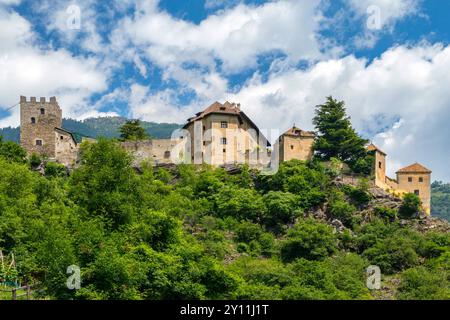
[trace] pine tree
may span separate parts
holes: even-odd
[[[315,155],[319,158],[327,161],[333,158],[337,158],[346,163],[352,168],[357,168],[356,171],[368,173],[370,165],[367,160],[367,153],[365,146],[368,141],[360,137],[351,125],[350,117],[347,116],[344,102],[335,100],[330,96],[325,104],[317,106],[316,114],[313,120],[317,133],[317,137],[314,144]]]
[[[149,138],[149,136],[145,130],[141,125],[139,120],[129,120],[119,129],[121,133],[121,140],[125,141],[128,140],[144,140]]]

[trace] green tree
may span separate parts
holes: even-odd
[[[121,140],[125,141],[129,140],[133,140],[133,141],[149,139],[149,136],[145,130],[141,125],[140,120],[136,119],[138,120],[128,120],[125,124],[121,126],[119,130],[121,134],[120,136]]]
[[[338,101],[329,96],[326,103],[317,107],[313,121],[317,132],[317,136],[313,147],[318,158],[328,161],[332,158],[337,158],[346,163],[351,167],[359,172],[370,173],[371,163],[367,164],[365,160],[368,154],[364,146],[368,141],[360,137],[352,126],[350,119],[347,115],[343,101]]]
[[[402,204],[399,210],[399,215],[403,218],[410,218],[417,214],[421,209],[421,201],[420,199],[417,195],[410,193],[404,196]]]
[[[333,228],[325,224],[318,222],[313,219],[306,219],[298,222],[293,228],[288,231],[287,238],[282,245],[280,254],[283,261],[288,262],[292,261],[298,258],[304,258],[310,260],[320,260],[325,258],[337,250],[337,238],[333,232]]]
[[[9,141],[3,141],[3,137],[1,135],[0,138],[0,157],[1,157],[8,161],[12,162],[21,163],[25,163],[26,161],[26,152],[21,146],[16,143]]]

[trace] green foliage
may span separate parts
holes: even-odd
[[[397,214],[398,214],[397,210],[384,207],[377,207],[375,208],[374,209],[374,213],[379,217],[391,222],[395,221],[397,218]]]
[[[409,193],[404,196],[403,200],[402,205],[399,210],[399,215],[403,218],[410,218],[417,214],[421,209],[421,201],[419,197],[417,195]]]
[[[266,226],[275,228],[276,229],[282,229],[283,226],[287,224],[292,224],[294,221],[302,212],[299,207],[299,201],[297,196],[288,192],[270,191],[264,197],[264,202],[267,208],[267,213],[264,218],[264,222]]]
[[[65,166],[64,165],[53,162],[47,162],[45,166],[45,176],[50,177],[63,177],[67,175],[67,170]]]
[[[310,260],[319,260],[325,258],[336,251],[337,247],[336,237],[333,233],[333,229],[329,226],[311,219],[299,221],[293,228],[288,231],[287,239],[283,242],[280,253],[283,261],[288,262],[292,261],[298,258],[304,258]]]
[[[403,300],[450,300],[450,275],[448,272],[441,270],[430,270],[424,267],[416,267],[404,271],[401,276],[401,283],[396,297]]]
[[[313,120],[317,133],[317,137],[314,144],[314,148],[317,157],[323,160],[329,160],[332,158],[336,158],[348,164],[355,172],[359,172],[369,174],[372,167],[372,162],[367,157],[368,155],[364,146],[368,141],[358,136],[351,124],[350,117],[347,116],[345,107],[343,101],[338,101],[329,96],[326,103],[317,107],[315,116]]]
[[[21,146],[16,143],[9,141],[3,141],[3,138],[0,134],[0,157],[10,162],[21,163],[25,163],[26,159],[26,153],[25,151]]]
[[[450,270],[450,235],[439,231],[417,233],[395,219],[396,211],[381,207],[374,209],[375,214],[361,224],[358,209],[365,207],[369,198],[367,185],[362,184],[355,188],[338,188],[331,183],[334,174],[320,162],[289,161],[280,165],[280,170],[273,176],[262,175],[245,167],[238,174],[228,174],[223,169],[206,166],[183,165],[167,169],[153,168],[146,162],[138,173],[131,167],[132,157],[114,141],[99,138],[97,143],[82,143],[81,165],[70,172],[68,177],[60,165],[47,163],[44,176],[30,169],[29,164],[11,161],[0,156],[0,247],[3,253],[14,253],[17,268],[9,278],[17,276],[21,282],[41,282],[44,288],[43,298],[51,299],[374,299],[365,285],[365,269],[370,264],[379,265],[385,275],[394,274],[403,278],[396,296],[401,299],[448,298],[448,274]],[[80,265],[82,279],[81,290],[73,291],[66,289],[67,266]],[[339,233],[329,225],[329,219],[339,218],[353,230]],[[309,217],[319,208],[326,211],[326,222]]]
[[[445,184],[439,181],[432,182],[431,189],[432,194],[431,201],[431,215],[442,218],[450,222],[450,184]]]
[[[34,153],[30,156],[29,161],[31,168],[36,168],[42,163],[42,159],[41,158],[38,154]]]
[[[411,231],[403,230],[399,229],[391,234],[387,237],[381,240],[376,241],[374,246],[364,251],[363,256],[365,256],[371,263],[380,267],[383,273],[390,274],[419,265],[420,257],[417,251],[420,238],[418,234]]]
[[[119,130],[121,134],[120,136],[121,140],[125,141],[130,140],[135,141],[140,140],[144,140],[149,138],[149,136],[141,125],[140,120],[127,120],[126,123],[121,126]]]

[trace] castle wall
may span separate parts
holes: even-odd
[[[55,149],[56,149],[55,135],[54,131],[55,127],[61,127],[62,123],[62,112],[55,98],[53,97],[48,101],[44,98],[40,98],[38,102],[35,97],[31,97],[29,102],[25,97],[21,96],[20,101],[20,117],[21,121],[20,128],[20,139],[21,145],[29,155],[35,153],[52,158],[56,157]]]
[[[133,155],[134,159],[134,164],[137,165],[143,161],[151,161],[154,165],[163,164],[169,164],[175,162],[173,157],[180,156],[174,154],[176,147],[184,142],[180,139],[155,139],[153,140],[131,141],[126,141],[120,143],[122,147]]]
[[[292,136],[288,135],[284,135],[279,139],[280,161],[288,161],[294,159],[306,161],[312,159],[313,151],[314,137]]]
[[[63,164],[69,167],[73,167],[78,159],[78,147],[71,134],[62,130],[56,129],[54,130],[55,148],[55,157],[58,162]]]
[[[265,151],[265,146],[259,146],[258,135],[249,122],[244,119],[240,123],[238,115],[218,114],[211,114],[199,120],[198,124],[192,123],[185,129],[189,132],[190,138],[190,146],[191,150],[187,146],[187,151],[191,152],[191,160],[194,164],[194,156],[195,152],[199,152],[199,157],[202,161],[212,165],[219,165],[235,163],[247,163],[256,165],[258,161],[258,150],[263,147]],[[195,145],[195,140],[194,138],[196,134],[201,136],[199,145]],[[220,127],[222,122],[227,122],[227,128]],[[222,144],[222,138],[226,138],[226,144]],[[197,124],[197,129],[194,128]]]

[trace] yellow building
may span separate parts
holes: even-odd
[[[431,214],[431,175],[432,171],[418,163],[413,164],[397,171],[397,179],[392,179],[386,175],[386,159],[387,155],[376,146],[374,144],[370,144],[367,148],[368,151],[372,152],[375,158],[373,172],[375,185],[378,187],[396,194],[403,195],[407,193],[414,193],[421,199],[423,208],[427,214]]]
[[[231,103],[227,101],[223,104],[216,102],[201,112],[197,113],[194,117],[188,119],[183,128],[188,134],[186,146],[186,152],[190,157],[191,163],[198,164],[205,163],[215,165],[246,163],[253,165],[262,165],[266,164],[270,161],[267,148],[270,144],[265,136],[261,133],[259,129],[241,109],[239,104]]]
[[[274,148],[278,148],[279,154],[279,158],[280,162],[292,160],[292,159],[303,160],[303,161],[312,159],[313,153],[313,147],[315,136],[314,132],[305,131],[293,126],[279,137],[276,144],[275,144]]]
[[[397,171],[397,176],[398,188],[408,193],[413,193],[417,195],[421,199],[423,207],[427,214],[430,214],[431,210],[431,175],[432,171],[428,169],[419,163],[415,163],[415,164],[408,166]]]

